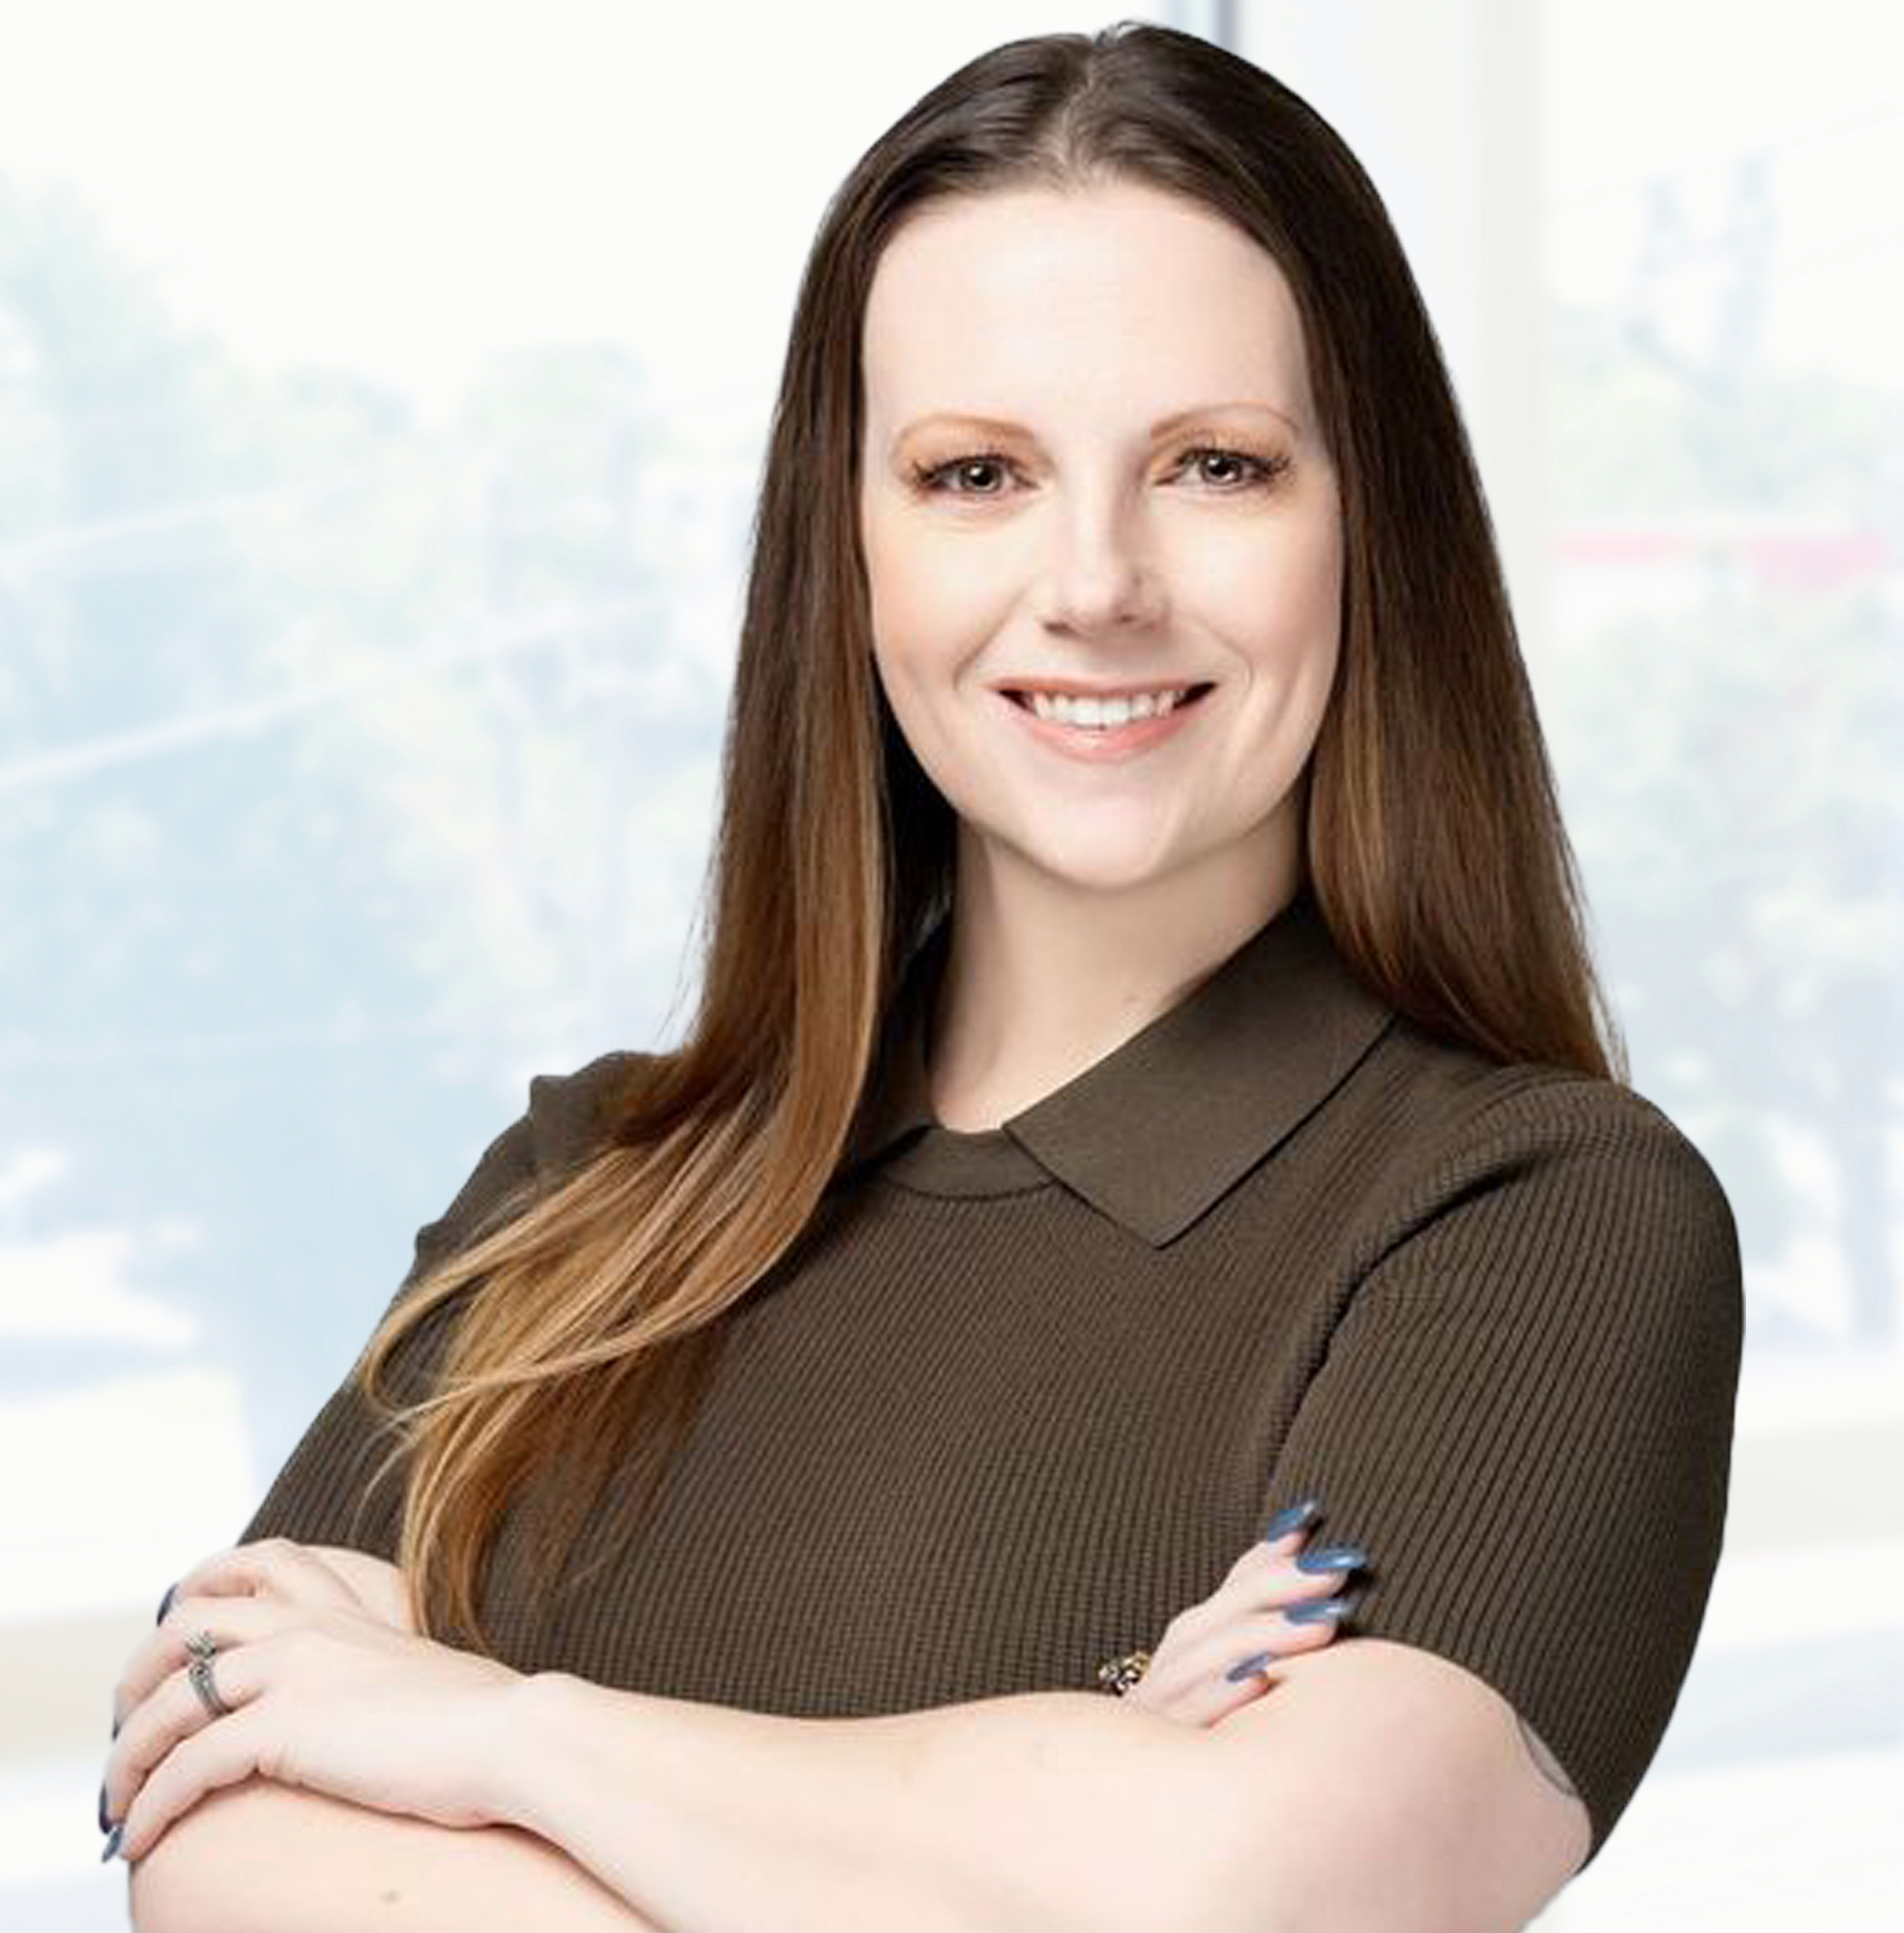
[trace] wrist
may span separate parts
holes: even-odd
[[[577,1697],[586,1689],[583,1681],[566,1673],[546,1671],[522,1675],[501,1688],[499,1718],[488,1748],[493,1781],[490,1809],[496,1823],[521,1828],[545,1839],[554,1840],[553,1820],[559,1809],[553,1803],[565,1777],[572,1772],[575,1751],[574,1715]]]

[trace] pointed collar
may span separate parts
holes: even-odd
[[[1079,1075],[993,1129],[968,1133],[941,1126],[933,1111],[926,1063],[926,1030],[949,939],[950,915],[941,918],[915,952],[890,1007],[878,1055],[849,1140],[843,1166],[883,1157],[884,1172],[921,1192],[957,1196],[1007,1193],[1056,1180],[1124,1227],[1158,1247],[1178,1235],[1329,1097],[1396,1016],[1355,977],[1336,947],[1306,882],[1292,900],[1223,961],[1189,994]]]

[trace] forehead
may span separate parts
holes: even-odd
[[[1120,183],[1083,189],[1013,189],[935,202],[906,221],[882,251],[868,296],[861,365],[870,416],[879,425],[935,411],[965,411],[1035,420],[1038,409],[1102,408],[1149,419],[1206,397],[1257,396],[1304,425],[1312,421],[1307,357],[1299,313],[1284,272],[1266,249],[1223,215],[1194,200],[1142,185]]]

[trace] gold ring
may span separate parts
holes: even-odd
[[[1146,1651],[1136,1651],[1109,1658],[1097,1667],[1096,1677],[1099,1686],[1119,1696],[1123,1696],[1141,1680],[1151,1661],[1151,1655]]]

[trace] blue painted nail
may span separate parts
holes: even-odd
[[[1283,1613],[1286,1620],[1295,1624],[1315,1623],[1348,1615],[1356,1607],[1360,1600],[1356,1596],[1345,1597],[1339,1594],[1317,1600],[1310,1600],[1289,1608]]]
[[[1320,1499],[1310,1498],[1279,1513],[1270,1521],[1263,1534],[1264,1541],[1273,1543],[1314,1521],[1320,1509]]]
[[[113,1822],[107,1810],[106,1783],[102,1780],[100,1789],[98,1814],[100,1831],[103,1833],[110,1832]]]
[[[1339,1570],[1345,1571],[1365,1564],[1367,1559],[1366,1553],[1354,1545],[1329,1545],[1305,1550],[1295,1558],[1295,1568],[1311,1574]]]
[[[1235,1683],[1258,1671],[1275,1655],[1269,1651],[1264,1651],[1243,1659],[1225,1674],[1228,1680]]]
[[[162,1624],[172,1603],[177,1587],[176,1582],[169,1586],[161,1601],[154,1624]]]
[[[110,1859],[119,1853],[123,1833],[123,1823],[113,1826],[105,1844],[101,1856],[101,1864]]]

